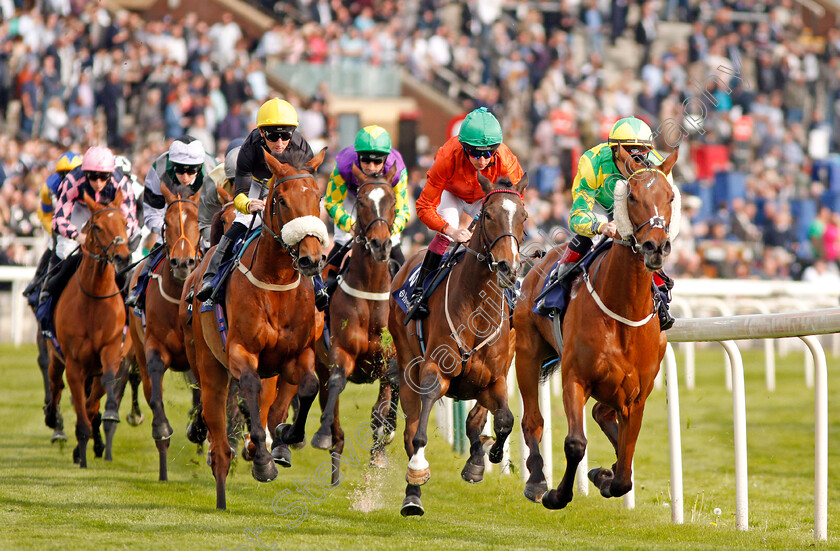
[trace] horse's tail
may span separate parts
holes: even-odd
[[[552,375],[560,369],[561,365],[561,358],[556,355],[552,355],[544,360],[541,366],[540,371],[539,381],[541,384],[550,379]]]

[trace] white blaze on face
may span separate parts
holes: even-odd
[[[381,217],[381,210],[380,201],[384,198],[385,194],[385,190],[381,188],[376,188],[369,193],[368,196],[373,203],[375,207],[376,213],[376,217]]]
[[[514,234],[513,222],[517,209],[517,203],[511,199],[505,198],[502,203],[502,207],[508,216],[508,232]],[[517,260],[518,254],[515,241],[512,237],[510,241],[512,252],[512,257]]]

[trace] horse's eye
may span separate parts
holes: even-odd
[[[670,201],[668,202],[673,203],[675,199],[675,198],[676,197],[671,197]]]
[[[492,216],[488,213],[485,213],[485,218],[486,216],[487,220],[491,221],[493,220]]]
[[[284,198],[281,196],[279,197],[278,198],[278,203],[282,206],[286,206],[286,202]]]
[[[628,196],[628,200],[634,202],[636,201],[636,199],[635,197],[631,192]]]

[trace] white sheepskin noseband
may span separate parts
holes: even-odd
[[[633,225],[630,220],[627,203],[627,198],[629,194],[628,183],[625,179],[619,179],[616,184],[614,192],[614,220],[616,223],[617,230],[622,239],[627,240],[633,235]],[[679,190],[675,184],[671,183],[671,187],[674,194],[674,199],[671,205],[671,217],[668,234],[669,240],[673,242],[679,234],[681,222],[681,195]]]
[[[296,218],[284,224],[281,230],[281,237],[284,243],[291,246],[295,246],[307,236],[313,236],[318,238],[322,246],[326,246],[328,239],[328,235],[326,226],[320,218],[312,215],[308,215]]]

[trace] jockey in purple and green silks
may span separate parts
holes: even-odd
[[[325,208],[335,222],[334,237],[334,246],[328,256],[328,273],[327,288],[330,292],[335,285],[335,278],[345,254],[350,249],[347,245],[353,238],[352,232],[355,221],[355,206],[358,183],[353,173],[353,165],[358,166],[366,175],[385,175],[395,164],[397,169],[392,184],[396,198],[396,216],[391,230],[392,236],[391,258],[395,261],[391,269],[395,269],[403,264],[405,259],[400,247],[400,234],[405,227],[410,216],[407,198],[407,169],[399,151],[391,147],[391,138],[385,129],[376,125],[370,125],[361,129],[357,134],[354,145],[343,149],[336,155],[336,163],[327,186],[325,198]]]
[[[653,166],[659,166],[665,159],[653,148],[653,136],[650,127],[643,121],[634,117],[627,117],[617,121],[611,130],[608,141],[591,148],[581,156],[572,188],[573,201],[568,225],[575,234],[562,256],[556,277],[562,284],[567,285],[572,281],[572,267],[592,247],[592,237],[598,234],[614,238],[619,237],[613,219],[614,193],[616,182],[623,178],[617,166],[617,148],[621,147],[637,161],[646,160]],[[659,301],[659,312],[660,322],[663,330],[670,328],[674,322],[664,301]],[[654,280],[658,288],[664,286],[667,276],[655,272]],[[670,174],[666,177],[673,186],[673,180]]]

